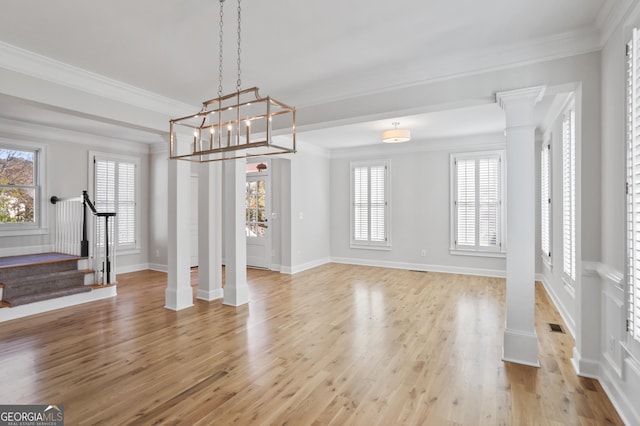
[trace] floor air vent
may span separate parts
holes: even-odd
[[[564,334],[565,332],[560,324],[550,323],[549,324],[549,328],[551,332],[562,333]]]

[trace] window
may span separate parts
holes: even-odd
[[[44,147],[34,145],[21,142],[20,145],[0,144],[0,233],[7,236],[40,233],[46,233],[45,225],[46,215],[41,211],[47,206],[42,200],[43,192],[41,176],[43,168]]]
[[[565,280],[572,288],[575,281],[576,275],[576,224],[575,207],[576,203],[575,182],[575,109],[571,105],[564,115],[562,125],[563,175],[563,269]]]
[[[551,234],[550,230],[551,218],[551,203],[552,203],[550,191],[551,185],[551,168],[550,155],[551,147],[549,141],[543,144],[541,151],[541,193],[540,197],[541,209],[541,249],[543,257],[546,262],[550,262],[551,256]]]
[[[627,50],[627,193],[626,201],[627,225],[627,329],[632,338],[640,343],[640,207],[640,132],[638,128],[640,124],[640,103],[638,99],[640,92],[640,85],[638,81],[640,70],[640,64],[638,60],[640,41],[638,30],[634,28],[632,37]]]
[[[268,224],[266,205],[266,177],[259,177],[247,176],[245,200],[245,216],[246,220],[245,231],[246,236],[250,238],[262,238],[266,237]]]
[[[389,161],[379,161],[378,162],[358,163],[351,163],[351,247],[360,248],[390,248],[389,229],[389,205],[388,201],[389,185]]]
[[[484,152],[452,155],[452,223],[452,249],[467,252],[503,252],[502,242],[503,228],[502,219],[503,215],[502,194],[502,152]]]
[[[116,225],[117,245],[120,250],[136,249],[138,239],[137,234],[138,230],[137,221],[138,216],[136,199],[138,179],[137,175],[138,159],[113,156],[106,154],[93,155],[93,157],[94,175],[94,200],[96,209],[100,212],[116,212]],[[98,232],[103,232],[99,228]]]

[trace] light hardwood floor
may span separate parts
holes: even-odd
[[[194,307],[176,313],[163,308],[166,274],[149,271],[119,275],[118,297],[0,324],[0,404],[63,404],[67,424],[154,424],[249,425],[257,424],[468,425],[623,424],[597,381],[576,376],[569,362],[574,342],[568,334],[550,333],[547,322],[563,323],[540,284],[536,291],[536,326],[540,344],[540,369],[501,362],[505,291],[503,279],[330,264],[292,276],[252,269],[248,272],[251,302],[238,308],[197,301]]]

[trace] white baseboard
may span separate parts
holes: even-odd
[[[506,277],[506,271],[502,270],[498,270],[475,268],[423,264],[387,261],[375,261],[366,259],[335,257],[331,257],[331,262],[336,263],[359,265],[364,266],[383,267],[396,269],[413,270],[428,272],[436,272],[458,274],[480,276],[495,277],[502,278]]]
[[[94,289],[90,292],[76,294],[68,296],[7,308],[0,308],[0,322],[8,321],[54,310],[91,302],[117,296],[116,285],[108,287]]]
[[[155,271],[167,273],[168,272],[168,268],[167,265],[150,263],[148,265],[148,269]]]
[[[280,264],[271,264],[270,268],[268,268],[272,271],[277,272],[281,272],[282,268]]]
[[[541,282],[546,291],[559,313],[570,332],[575,341],[575,322],[573,318],[569,313],[565,306],[561,302],[556,293],[554,289],[550,284],[547,278],[544,274],[536,274],[536,280]]]
[[[31,246],[18,247],[0,248],[0,257],[13,256],[34,254],[45,253],[53,251],[53,247],[52,243],[47,245]]]
[[[280,272],[284,274],[294,274],[308,270],[331,262],[330,258],[326,258],[316,259],[316,260],[299,265],[295,265],[290,267],[289,266],[281,265]]]
[[[150,264],[146,263],[143,264],[133,265],[122,266],[118,265],[117,268],[116,274],[123,274],[133,272],[141,271],[151,269]]]
[[[625,425],[640,425],[640,411],[638,411],[637,404],[629,400],[629,394],[619,387],[619,378],[614,377],[607,368],[602,368],[601,376],[598,379],[603,388]]]

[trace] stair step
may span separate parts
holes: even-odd
[[[59,272],[79,269],[79,262],[86,258],[81,257],[51,253],[46,253],[41,255],[17,256],[0,258],[0,282],[19,278],[24,276],[33,275],[38,275],[55,272]]]
[[[27,296],[38,293],[59,290],[76,287],[84,285],[84,272],[76,270],[50,273],[30,276],[4,281],[3,299],[6,300],[17,297]]]
[[[91,287],[83,285],[79,287],[68,288],[28,295],[14,297],[12,298],[5,298],[5,301],[12,307],[45,300],[81,293],[93,291]]]

